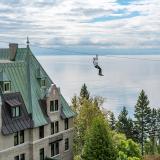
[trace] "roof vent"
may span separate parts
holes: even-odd
[[[10,43],[9,45],[10,53],[10,60],[13,61],[15,60],[17,48],[18,48],[18,44],[14,43]]]

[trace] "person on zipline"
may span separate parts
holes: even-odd
[[[101,67],[98,65],[98,55],[95,56],[97,57],[93,57],[93,61],[94,67],[98,69],[99,71],[99,73],[97,73],[101,76],[103,76]]]

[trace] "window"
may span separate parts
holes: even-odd
[[[52,157],[59,154],[59,142],[53,142],[55,143],[51,143],[51,157]]]
[[[41,79],[41,87],[47,86],[46,85],[46,80],[45,79]]]
[[[25,154],[20,154],[20,156],[18,155],[14,157],[14,160],[25,160]]]
[[[54,134],[54,122],[52,122],[51,125],[51,134]]]
[[[59,103],[58,105],[58,100],[56,100],[52,101],[54,100],[50,101],[50,110],[51,112],[56,111],[58,111],[58,107]]]
[[[40,150],[40,160],[44,160],[44,148],[43,148],[41,149]]]
[[[58,111],[58,100],[55,100],[55,111]]]
[[[20,106],[15,106],[17,107],[13,107],[12,110],[12,118],[15,118],[20,116]]]
[[[18,133],[17,131],[14,135],[14,146],[18,145],[19,143]]]
[[[44,126],[40,126],[39,129],[39,138],[41,138],[39,139],[44,138]]]
[[[20,144],[24,143],[24,130],[23,130],[21,131],[20,132]]]
[[[25,160],[25,154],[21,154],[20,156],[20,160]]]
[[[55,123],[55,133],[58,133],[59,131],[59,122],[57,120]]]
[[[14,160],[19,160],[19,155],[17,156],[16,157],[15,155]]]
[[[5,92],[9,92],[11,87],[10,86],[10,82],[4,82],[3,85],[3,91]]]
[[[54,101],[50,101],[50,111],[54,111]]]
[[[16,132],[14,135],[14,146],[16,146],[16,145],[24,143],[25,140],[24,135],[24,130],[23,130],[19,132]]]
[[[69,127],[68,119],[67,117],[64,121],[65,125],[64,123],[65,127],[65,129],[66,131]]]
[[[56,122],[52,122],[51,125],[51,134],[58,133],[59,131],[59,122],[57,120]]]
[[[69,148],[69,139],[67,137],[65,140],[65,150],[68,150]]]

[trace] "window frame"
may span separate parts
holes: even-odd
[[[58,141],[51,143],[51,157],[53,157],[59,155],[60,151],[59,153],[59,141]]]
[[[11,108],[11,114],[12,118],[17,118],[21,116],[21,113],[20,106],[15,106]],[[14,113],[14,114],[13,115],[13,113]],[[17,113],[18,113],[18,114],[17,115]]]
[[[20,143],[20,144],[24,143],[25,139],[24,134],[24,130],[23,130],[21,131],[20,131],[19,135],[20,141],[19,139]]]
[[[40,81],[40,86],[42,87],[46,87],[46,79],[45,78],[41,78]]]
[[[69,138],[66,138],[65,141],[65,151],[69,150]]]
[[[44,148],[41,148],[39,151],[39,156],[40,160],[44,160],[45,157],[44,152]],[[42,156],[42,157],[41,158],[41,156]]]
[[[57,111],[58,111],[59,107],[59,102],[57,98],[55,101],[54,99],[54,110]]]
[[[19,133],[17,132],[15,133],[14,134],[14,146],[20,145],[19,144]]]
[[[14,160],[20,160],[19,155],[18,155],[14,157]]]
[[[11,91],[11,81],[4,81],[3,84],[3,92],[6,93],[7,93]],[[9,84],[8,86],[8,90],[4,90],[6,89],[6,86],[4,85]]]
[[[69,129],[69,119],[67,117],[64,121],[64,129],[67,130]]]
[[[57,99],[53,100],[50,100],[50,112],[55,112],[59,110],[59,100]]]
[[[54,112],[54,107],[55,109],[54,104],[54,100],[51,100],[50,103],[50,112]]]
[[[55,121],[55,133],[58,133],[59,131],[59,121]]]
[[[40,126],[39,129],[39,139],[45,138],[44,137],[44,126]]]
[[[20,154],[20,160],[25,160],[25,154],[23,153],[24,154]]]
[[[51,134],[52,136],[55,132],[55,123],[53,122],[51,122]]]

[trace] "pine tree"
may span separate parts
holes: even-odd
[[[141,142],[141,150],[143,156],[144,153],[144,143],[147,137],[147,133],[149,132],[149,126],[148,126],[150,122],[150,118],[151,110],[149,106],[147,105],[149,105],[149,101],[147,96],[143,90],[142,90],[138,98],[137,103],[135,107],[135,113],[134,115],[136,120],[135,122],[137,132],[138,130],[138,135],[137,139],[138,137],[140,144]]]
[[[160,109],[157,109],[157,132],[160,133]],[[158,137],[157,141],[158,139],[158,145],[160,145],[160,134],[158,134],[157,139]]]
[[[154,107],[151,111],[150,119],[149,128],[149,136],[152,147],[151,146],[150,152],[151,154],[155,154],[157,152],[157,148],[156,137],[159,133],[156,131],[158,131],[158,127],[157,123],[158,125],[157,120],[158,120],[157,117],[157,111]]]
[[[116,160],[117,155],[115,150],[114,147],[111,135],[109,129],[109,128],[104,118],[98,118],[100,117],[96,118],[95,118],[91,126],[85,139],[85,144],[83,149],[82,156],[81,156],[83,160]]]
[[[112,130],[115,130],[116,122],[116,120],[113,112],[111,112],[109,119],[109,123]]]
[[[82,104],[84,99],[89,100],[90,96],[90,93],[88,92],[86,84],[84,83],[81,88],[79,99],[81,104]]]
[[[127,138],[133,138],[133,124],[132,119],[128,118],[127,115],[128,117],[128,112],[126,108],[127,107],[123,107],[123,108],[119,116],[118,115],[118,120],[116,126],[116,130],[121,133],[124,133],[125,134]]]

